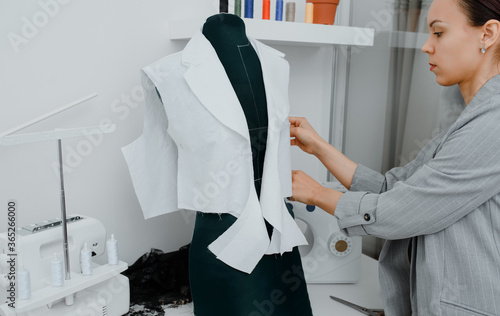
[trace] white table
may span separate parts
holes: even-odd
[[[329,295],[332,295],[367,308],[375,308],[379,309],[383,308],[382,302],[380,296],[380,291],[378,273],[378,262],[368,256],[362,255],[361,262],[361,271],[360,280],[355,284],[308,284],[308,290],[314,316],[330,316],[334,315],[351,316],[365,315],[353,309],[331,299]]]
[[[311,284],[307,285],[314,316],[330,316],[334,315],[351,316],[359,316],[364,314],[333,300],[328,296],[332,295],[362,306],[369,308],[382,308],[382,302],[380,296],[380,289],[378,280],[378,265],[377,261],[367,256],[362,255],[361,262],[361,273],[360,280],[355,284]],[[178,308],[170,308],[165,310],[165,316],[193,316],[192,303]]]

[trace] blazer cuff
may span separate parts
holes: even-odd
[[[365,192],[345,192],[339,200],[336,207],[335,214],[338,220],[338,224],[341,231],[348,236],[359,236],[368,235],[364,226],[374,223],[376,220],[376,208],[378,199],[378,195]]]
[[[355,171],[352,181],[350,189],[352,191],[361,191],[375,193],[381,193],[383,186],[385,182],[385,177],[381,174],[362,165],[358,163],[358,166]]]

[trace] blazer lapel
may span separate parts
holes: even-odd
[[[210,43],[200,31],[191,40],[183,51],[182,60],[189,68],[184,75],[187,83],[192,91],[209,112],[217,118],[220,122],[238,133],[249,141],[249,133],[245,116],[237,97],[222,65],[215,51]]]
[[[279,169],[290,167],[290,139],[288,118],[290,109],[288,96],[289,66],[283,54],[254,40],[253,44],[258,53],[262,66],[264,81],[266,89],[269,123],[268,137],[265,156],[260,203],[263,216],[274,228],[270,244],[267,253],[281,253],[292,250],[294,246],[308,244],[300,229],[288,212],[282,196],[283,188],[291,187],[291,174],[287,177],[281,177]]]
[[[289,109],[288,90],[289,67],[287,62],[283,59],[284,54],[268,46],[264,45],[258,41],[250,39],[250,41],[257,53],[261,64],[266,93],[268,113],[269,127],[275,129],[280,129],[284,121],[288,119],[290,108]]]
[[[285,56],[282,53],[262,44],[258,41],[252,40],[252,44],[258,53],[261,64],[266,91],[268,115],[268,137],[266,145],[266,152],[264,162],[262,190],[261,195],[261,203],[264,213],[278,209],[282,201],[281,187],[279,173],[279,164],[284,162],[284,159],[290,159],[290,157],[279,157],[280,136],[283,125],[288,121],[289,110],[288,89],[288,82],[289,70],[288,63],[281,57]],[[285,140],[289,144],[289,138]]]
[[[245,116],[235,92],[219,59],[211,44],[199,31],[187,45],[182,54],[182,62],[189,67],[184,76],[187,83],[192,91],[209,112],[215,116],[221,123],[240,134],[249,141],[248,127]],[[265,213],[270,212],[278,206],[283,207],[280,180],[278,173],[278,165],[282,158],[289,159],[289,157],[279,157],[278,150],[281,127],[288,121],[289,110],[288,87],[289,67],[287,61],[283,59],[284,54],[251,38],[250,41],[258,55],[261,64],[266,93],[269,129],[266,152],[264,163],[263,184],[267,192],[261,198],[261,205]]]

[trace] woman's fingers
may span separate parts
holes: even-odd
[[[295,125],[295,124],[299,119],[298,117],[290,116],[289,119],[290,124]]]
[[[291,126],[299,127],[305,127],[303,126],[308,124],[307,119],[306,119],[302,117],[296,117],[290,116],[289,119]]]
[[[301,202],[305,204],[312,204],[313,199],[315,192],[322,186],[318,182],[304,172],[299,170],[292,170],[292,189],[293,191],[292,200]]]

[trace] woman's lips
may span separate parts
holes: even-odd
[[[430,63],[428,64],[432,67],[430,67],[430,71],[432,71],[435,67],[436,69],[436,65]]]

